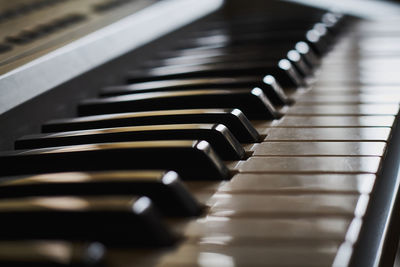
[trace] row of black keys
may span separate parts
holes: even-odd
[[[222,160],[241,160],[247,156],[241,144],[259,142],[261,138],[248,119],[271,120],[281,116],[274,107],[292,103],[285,95],[285,90],[293,90],[304,83],[306,77],[316,65],[319,57],[326,52],[342,21],[340,15],[328,14],[323,17],[326,27],[319,23],[298,42],[299,35],[290,38],[271,35],[263,30],[258,20],[257,38],[239,32],[234,32],[208,44],[203,37],[194,38],[190,37],[185,41],[191,48],[170,51],[169,56],[150,63],[161,67],[148,66],[129,73],[129,85],[105,88],[102,92],[102,97],[84,101],[78,108],[80,118],[56,120],[43,125],[43,134],[24,137],[16,142],[16,151],[0,154],[0,176],[5,176],[0,184],[0,196],[7,200],[0,200],[0,217],[2,224],[0,235],[2,239],[50,239],[99,241],[107,245],[126,246],[156,246],[173,245],[179,238],[160,220],[159,213],[164,216],[199,216],[203,208],[186,189],[180,180],[212,180],[229,179],[232,174]],[[238,24],[250,30],[254,24],[247,21]],[[42,174],[36,176],[12,177],[12,175]],[[289,46],[295,48],[287,54],[282,52]],[[266,55],[272,52],[278,52],[279,57]],[[283,90],[273,77],[283,84]],[[88,171],[76,173],[64,173],[70,171]],[[224,26],[225,31],[230,31],[229,26]],[[133,198],[128,195],[146,196]],[[142,171],[149,168],[157,171]]]

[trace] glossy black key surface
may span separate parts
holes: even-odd
[[[303,81],[293,66],[288,60],[283,59],[272,63],[270,62],[252,62],[248,63],[246,62],[234,64],[224,63],[182,65],[176,66],[160,67],[149,69],[130,70],[127,75],[127,82],[129,83],[151,81],[170,79],[205,77],[218,77],[223,76],[227,77],[258,76],[262,79],[266,75],[271,75],[275,77],[283,87],[287,88],[297,87],[302,84]]]
[[[194,64],[203,64],[224,63],[239,64],[243,62],[248,62],[246,63],[255,62],[276,62],[283,58],[289,59],[294,66],[296,70],[300,72],[304,72],[303,59],[300,54],[296,58],[290,57],[287,51],[275,53],[265,53],[265,49],[260,50],[240,51],[237,53],[230,53],[226,51],[219,51],[219,53],[213,53],[209,54],[205,53],[201,55],[187,56],[183,56],[169,57],[157,60],[146,62],[143,66],[146,68],[165,66],[172,66]],[[295,53],[295,50],[291,50],[291,53]]]
[[[181,47],[192,47],[212,45],[237,46],[252,44],[281,44],[286,43],[294,46],[297,41],[306,41],[312,46],[320,41],[310,40],[306,33],[307,33],[307,29],[305,30],[279,31],[279,30],[267,32],[255,32],[243,33],[239,35],[234,35],[230,34],[226,35],[222,34],[207,36],[196,38],[188,38],[181,41],[180,44]],[[312,27],[308,28],[312,30]]]
[[[169,125],[160,125],[138,126],[111,128],[65,132],[31,135],[20,138],[15,143],[15,149],[27,149],[51,147],[84,144],[135,141],[166,140],[204,140],[210,143],[217,154],[224,160],[236,160],[243,159],[245,155],[245,151],[237,139],[233,135],[226,126],[219,124],[173,124]]]
[[[40,239],[53,240],[98,241],[106,245],[121,246],[169,246],[174,244],[177,238],[162,221],[150,199],[146,197],[117,196],[85,197],[63,196],[65,197],[32,197],[0,200],[0,219],[3,227],[0,228],[0,240],[35,240]]]
[[[264,34],[274,33],[287,31],[291,32],[300,33],[307,31],[317,22],[321,20],[319,19],[308,20],[292,18],[289,24],[287,20],[272,19],[256,18],[256,21],[251,21],[250,22],[251,18],[247,18],[240,21],[224,21],[218,22],[214,21],[209,23],[198,30],[194,30],[194,31],[188,34],[190,38],[199,37],[220,35],[233,36],[237,36],[249,34],[261,36]]]
[[[263,8],[259,14],[255,9],[248,13],[244,10],[240,10],[240,15],[236,12],[236,16],[222,19],[221,18],[216,18],[204,22],[201,29],[194,31],[192,35],[198,36],[203,34],[207,35],[211,33],[231,32],[236,33],[245,33],[254,31],[259,32],[262,30],[266,31],[271,30],[303,30],[308,29],[315,23],[321,20],[325,14],[325,11],[317,12],[317,10],[303,10],[301,14],[301,7],[297,5],[292,9],[287,5],[290,3],[285,3],[286,7],[282,10],[269,10],[269,12],[264,9]],[[291,9],[296,12],[290,13]],[[288,18],[290,15],[290,21]]]
[[[106,252],[106,248],[99,242],[86,243],[82,242],[77,242],[50,240],[15,240],[13,241],[0,241],[0,265],[10,267],[30,267],[34,266],[47,267],[81,267],[88,266],[97,267],[104,266],[103,262]]]
[[[301,41],[294,44],[296,45],[288,44],[250,45],[252,44],[239,46],[227,47],[220,45],[214,45],[176,50],[171,50],[163,52],[160,52],[160,57],[157,62],[165,65],[170,64],[185,63],[189,64],[189,59],[200,59],[212,57],[218,57],[222,55],[232,55],[236,58],[236,54],[243,55],[249,55],[252,57],[256,57],[256,55],[261,55],[261,57],[267,57],[265,51],[269,51],[268,55],[275,55],[279,55],[279,58],[287,57],[298,71],[304,71],[305,67],[303,63],[305,64],[307,70],[312,70],[319,65],[319,59],[315,53],[305,41]],[[298,60],[293,61],[287,53],[292,50],[294,50],[300,54],[301,58],[300,63]],[[153,61],[153,63],[157,61]]]
[[[320,64],[320,60],[316,54],[312,51],[310,47],[306,42],[301,41],[295,44],[295,50],[301,55],[304,62],[310,70],[312,70]]]
[[[242,89],[244,88],[251,89],[255,87],[259,87],[273,104],[279,106],[289,104],[293,102],[292,100],[288,98],[282,88],[274,81],[275,85],[268,82],[264,82],[266,77],[269,79],[270,75],[268,75],[263,78],[253,76],[233,78],[227,77],[209,77],[189,79],[180,79],[135,83],[127,85],[113,86],[107,87],[101,90],[101,96],[114,96],[137,93],[165,91],[170,90],[182,90],[205,89]]]
[[[111,170],[126,169],[135,170],[150,169],[159,169],[163,170],[168,169],[175,170],[184,179],[217,180],[230,178],[229,171],[224,164],[212,149],[208,142],[204,141],[175,141],[147,141],[111,143],[80,145],[40,149],[5,152],[0,154],[0,176],[56,172],[75,171]]]
[[[255,53],[261,54],[266,51],[268,51],[268,54],[277,54],[283,57],[290,49],[296,49],[297,43],[301,43],[307,47],[310,48],[306,42],[298,42],[294,44],[290,43],[286,44],[279,43],[263,44],[245,44],[238,46],[226,46],[219,44],[204,46],[189,48],[177,49],[173,49],[159,52],[160,59],[164,58],[185,57],[202,57],[205,55],[210,56],[214,55],[217,56],[223,54],[227,54],[232,55],[237,54],[250,53],[254,54]],[[314,53],[311,49],[306,53]]]
[[[169,110],[142,112],[127,113],[115,114],[99,115],[66,119],[59,119],[50,121],[42,126],[42,131],[46,133],[53,132],[71,131],[80,130],[130,126],[164,124],[211,123],[220,123],[226,126],[240,142],[249,143],[259,142],[261,137],[248,119],[240,110],[236,109],[183,109],[181,110]]]
[[[190,55],[174,56],[170,57],[162,58],[158,60],[146,62],[144,66],[148,67],[167,66],[177,65],[200,64],[223,63],[229,63],[252,62],[276,62],[285,57],[286,51],[284,52],[272,54],[266,53],[260,49],[261,50],[241,50],[236,53],[231,53],[222,49],[215,51],[211,51],[211,53],[204,53],[200,55]]]
[[[116,195],[137,195],[146,196],[150,198],[158,210],[163,214],[169,216],[195,216],[201,214],[202,208],[198,202],[193,197],[182,183],[177,173],[173,171],[150,171],[142,170],[140,171],[119,171],[97,172],[81,172],[59,173],[46,174],[23,177],[11,177],[0,182],[0,198],[12,198],[34,196],[64,196],[62,195],[87,196]]]
[[[239,109],[250,119],[274,119],[280,116],[280,115],[266,97],[260,88],[256,88],[251,90],[199,90],[177,91],[161,92],[134,94],[112,97],[91,99],[84,101],[78,106],[78,114],[82,116],[115,113],[157,110],[182,109],[199,108],[235,108]]]

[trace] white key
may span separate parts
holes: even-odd
[[[312,175],[276,174],[258,174],[238,173],[229,182],[225,183],[219,188],[219,192],[230,193],[263,193],[267,194],[310,193],[337,193],[358,194],[360,193],[369,194],[373,187],[376,176],[372,174],[344,175],[345,174],[316,174]]]

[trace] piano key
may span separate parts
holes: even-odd
[[[371,94],[345,95],[308,95],[304,94],[304,95],[295,100],[300,105],[308,105],[313,103],[322,104],[326,103],[327,104],[398,104],[400,101],[400,94],[381,95]]]
[[[78,111],[81,116],[94,115],[112,113],[130,112],[156,110],[181,109],[200,108],[235,108],[239,109],[250,119],[276,119],[279,115],[273,106],[259,88],[255,88],[250,90],[201,90],[177,91],[150,93],[135,94],[120,96],[97,99],[89,99],[82,102],[78,107]]]
[[[171,124],[167,125],[160,125],[138,126],[111,128],[52,133],[48,134],[40,134],[25,136],[15,141],[15,149],[26,149],[50,147],[85,144],[135,141],[166,140],[191,140],[198,139],[208,141],[215,151],[222,159],[229,160],[236,160],[245,158],[245,151],[236,138],[232,134],[227,127],[221,124]]]
[[[395,104],[365,104],[349,105],[345,104],[339,105],[336,104],[332,105],[324,105],[296,105],[292,106],[285,110],[285,114],[292,116],[301,116],[332,115],[336,115],[361,116],[370,115],[374,116],[381,115],[397,115],[399,109],[399,105]]]
[[[3,226],[0,230],[0,240],[23,240],[38,239],[84,241],[97,240],[107,245],[118,246],[168,246],[174,244],[177,238],[161,220],[149,199],[145,197],[80,197],[38,197],[0,200],[0,216]]]
[[[324,39],[325,34],[315,29],[310,29],[312,30],[307,31],[306,35],[305,40],[308,44],[313,50],[317,56],[321,57],[326,53],[328,49],[328,45],[325,38]]]
[[[288,59],[294,66],[301,76],[304,77],[310,72],[308,66],[304,65],[304,61],[302,57],[297,51],[293,49],[288,52],[273,53],[269,54],[264,52],[265,48],[260,51],[253,50],[253,51],[241,51],[237,53],[229,53],[222,50],[218,53],[214,52],[210,54],[205,53],[201,55],[189,56],[181,56],[164,58],[159,60],[147,62],[143,67],[150,68],[165,66],[192,65],[204,64],[223,63],[239,64],[245,62],[249,63],[252,62],[274,62],[284,58]]]
[[[144,66],[148,68],[150,67],[165,66],[172,66],[192,64],[196,64],[227,63],[234,63],[260,61],[278,61],[286,56],[286,51],[278,53],[262,53],[262,49],[249,51],[246,49],[241,49],[236,53],[231,53],[226,50],[220,49],[218,50],[214,50],[209,53],[203,53],[200,55],[189,55],[173,56],[161,58],[157,60],[151,61],[146,62]]]
[[[184,232],[187,242],[200,242],[205,243],[214,241],[218,242],[219,237],[221,243],[228,245],[243,243],[250,240],[254,242],[293,244],[297,244],[303,242],[317,243],[322,241],[335,241],[337,242],[344,241],[347,230],[352,219],[345,217],[311,217],[287,218],[231,217],[208,216],[189,223],[185,228]]]
[[[39,240],[34,240],[30,241],[0,241],[0,264],[3,266],[13,267],[44,266],[62,267],[63,266],[79,267],[86,266],[102,266],[106,251],[104,246],[98,242],[90,243],[85,243],[61,241]]]
[[[276,54],[281,54],[283,50],[286,52],[294,48],[301,54],[303,60],[307,63],[309,67],[313,68],[319,65],[319,60],[313,51],[306,42],[299,42],[294,45],[290,43],[287,44],[283,43],[256,45],[258,44],[244,44],[240,46],[234,46],[214,45],[180,49],[178,50],[163,51],[160,53],[161,57],[159,58],[186,57],[203,57],[205,54],[210,56],[213,55],[227,54],[248,53],[251,51],[256,51],[262,53],[265,51],[269,51],[271,55]]]
[[[254,33],[248,32],[244,33],[239,36],[225,35],[215,35],[182,40],[181,45],[177,48],[217,45],[222,45],[226,47],[234,46],[238,46],[250,44],[284,44],[286,43],[294,46],[297,40],[307,42],[318,55],[323,55],[327,50],[327,36],[329,36],[327,32],[323,32],[318,29],[312,29],[307,31],[305,30],[289,31],[281,32],[283,31],[266,32]]]
[[[264,29],[256,32],[248,31],[237,35],[230,33],[229,35],[225,34],[213,34],[204,36],[190,37],[179,40],[175,46],[177,48],[196,47],[203,46],[218,45],[222,45],[226,47],[233,46],[238,46],[250,44],[270,44],[285,43],[292,44],[296,41],[301,40],[306,37],[304,33],[308,30],[289,30],[284,32],[279,30],[271,31],[267,31]]]
[[[254,76],[233,78],[225,77],[206,77],[194,79],[178,79],[172,80],[154,81],[107,87],[101,90],[101,96],[114,96],[138,93],[155,92],[161,92],[171,90],[179,91],[182,90],[205,89],[227,89],[231,90],[236,89],[251,89],[255,87],[260,88],[272,103],[279,106],[290,104],[294,101],[287,97],[285,93],[272,76],[268,75],[262,79],[259,77]]]
[[[301,244],[296,246],[285,246],[276,247],[273,243],[268,245],[256,245],[248,244],[233,246],[228,246],[217,244],[203,244],[187,244],[181,247],[176,251],[163,257],[161,261],[157,266],[162,267],[185,266],[229,267],[234,266],[250,266],[259,267],[263,266],[272,267],[278,266],[287,267],[294,267],[307,266],[311,267],[318,266],[331,266],[334,260],[337,250],[337,245],[325,246],[314,246],[305,244]]]
[[[286,218],[321,217],[326,218],[331,217],[335,217],[352,219],[355,215],[364,216],[365,208],[368,203],[368,195],[332,194],[314,194],[292,195],[284,195],[244,194],[215,193],[207,204],[211,206],[208,215],[211,216],[239,218]]]
[[[4,178],[0,183],[0,198],[13,198],[33,196],[64,196],[62,195],[85,196],[120,195],[141,195],[150,198],[154,204],[164,215],[171,216],[197,216],[202,212],[202,208],[196,200],[190,194],[180,180],[178,174],[172,171],[116,171],[112,172],[93,172],[85,173],[81,172],[42,174],[33,176]]]
[[[320,36],[320,44],[324,44],[326,47],[326,51],[327,51],[331,50],[332,46],[334,43],[334,36],[331,31],[329,31],[327,26],[323,23],[322,22],[318,22],[314,24],[311,29],[317,31]]]
[[[342,27],[343,25],[344,20],[343,17],[336,16],[335,13],[331,12],[327,12],[322,16],[321,21],[326,27],[328,31],[334,35],[336,35],[339,33],[340,29],[341,25]]]
[[[347,84],[342,86],[338,86],[334,84],[327,84],[323,86],[315,86],[311,89],[315,94],[322,95],[320,94],[337,95],[344,94],[348,95],[369,94],[373,94],[379,91],[381,93],[385,95],[388,94],[392,95],[398,93],[398,87],[393,85],[384,85],[362,84]]]
[[[266,132],[267,134],[265,141],[292,141],[296,142],[307,141],[387,141],[390,135],[391,129],[387,127],[375,127],[377,128],[369,127],[359,127],[357,128],[271,128]]]
[[[103,170],[134,169],[169,169],[177,171],[183,179],[193,179],[216,180],[229,178],[229,171],[224,164],[212,149],[208,142],[204,141],[177,141],[147,141],[92,144],[47,148],[28,150],[19,150],[12,152],[5,152],[0,154],[1,169],[0,170],[0,176],[54,172]],[[19,167],[24,165],[24,169]]]
[[[327,116],[291,116],[287,115],[281,119],[279,123],[274,127],[298,127],[302,128],[311,127],[392,127],[395,117],[396,116]],[[255,122],[253,124],[258,131],[264,133],[266,128],[271,124],[267,122]],[[261,130],[264,129],[264,132]]]
[[[241,172],[258,173],[295,173],[299,174],[310,173],[332,173],[355,174],[370,173],[374,174],[379,171],[380,157],[373,156],[369,157],[330,156],[318,157],[311,156],[307,157],[293,156],[281,156],[277,157],[263,156],[254,156],[245,161],[240,161],[235,168]]]
[[[357,174],[353,175],[345,174],[309,174],[305,175],[289,174],[262,174],[238,173],[233,177],[229,183],[222,184],[218,189],[220,193],[246,193],[269,194],[304,194],[309,193],[313,194],[317,193],[348,194],[369,194],[373,187],[376,177],[374,174]]]
[[[161,67],[149,69],[141,69],[128,71],[127,78],[128,83],[173,79],[187,78],[224,76],[237,77],[253,75],[257,75],[261,78],[266,75],[272,75],[279,81],[282,86],[287,88],[294,87],[298,87],[298,85],[302,84],[302,80],[294,69],[292,65],[288,60],[283,59],[274,63],[253,62],[251,63],[232,64],[216,63],[210,64],[188,65],[183,65],[167,67]]]
[[[287,54],[286,58],[292,63],[294,67],[300,75],[300,76],[304,78],[308,76],[312,73],[312,69],[310,67],[306,62],[302,55],[295,49],[291,49]]]
[[[227,46],[223,44],[216,44],[204,46],[188,47],[184,47],[179,49],[175,48],[169,49],[171,50],[160,51],[157,58],[161,59],[164,58],[168,58],[185,56],[196,56],[201,57],[205,54],[210,55],[218,55],[222,53],[227,53],[231,54],[242,53],[252,51],[262,51],[268,50],[272,54],[282,53],[282,51],[287,51],[293,48],[293,45],[290,43],[271,43],[267,44],[243,44],[239,46]]]
[[[298,32],[303,33],[312,27],[319,20],[307,21],[307,22],[293,18],[293,23],[288,24],[287,21],[281,20],[283,21],[276,20],[275,18],[267,22],[265,21],[261,22],[261,21],[249,23],[248,19],[251,19],[246,17],[246,20],[242,20],[240,23],[218,24],[217,23],[211,27],[205,27],[201,29],[197,29],[193,31],[187,35],[191,40],[194,38],[203,38],[209,36],[216,36],[216,38],[220,37],[219,39],[223,40],[222,36],[233,37],[239,37],[244,35],[259,36],[267,35],[270,33],[275,34],[283,31]],[[298,23],[294,22],[297,21]]]
[[[320,60],[316,54],[312,51],[310,47],[306,42],[302,41],[298,42],[297,42],[295,46],[295,50],[301,55],[305,63],[309,68],[313,69],[320,64]]]
[[[104,128],[131,126],[166,124],[175,123],[173,124],[203,123],[220,123],[226,126],[240,142],[254,143],[259,141],[260,137],[258,133],[244,114],[239,109],[183,109],[181,110],[169,110],[142,112],[114,114],[100,115],[67,119],[57,119],[43,124],[42,131],[46,133],[53,132],[69,131]]]
[[[257,144],[253,146],[252,150],[254,150],[253,156],[382,156],[386,147],[386,142],[262,142],[264,143]]]
[[[312,26],[315,22],[320,20],[323,14],[314,10],[306,15],[305,17],[298,12],[288,13],[285,15],[290,15],[291,20],[290,21],[279,15],[275,17],[274,11],[278,11],[270,9],[271,12],[259,14],[255,10],[251,11],[254,15],[251,17],[247,16],[248,12],[244,11],[241,13],[235,12],[235,16],[228,19],[219,17],[220,18],[214,18],[204,23],[200,29],[196,29],[193,33],[195,36],[200,35],[209,35],[209,33],[221,32],[225,32],[229,33],[234,32],[247,32],[253,29],[260,30],[258,29],[269,30],[302,30],[307,29]],[[290,12],[289,5],[284,8],[285,12]],[[300,6],[296,6],[297,11]],[[268,14],[268,16],[264,15]]]

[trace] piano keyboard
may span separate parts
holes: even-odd
[[[334,12],[283,2],[260,3],[246,6],[233,2],[198,22],[192,31],[187,31],[171,44],[161,47],[137,67],[124,66],[123,82],[104,84],[95,97],[85,97],[74,107],[77,117],[51,119],[41,125],[41,131],[15,139],[15,150],[0,152],[0,248],[0,264],[10,266],[166,266],[207,266],[215,267],[250,266],[389,266],[393,261],[399,235],[392,225],[396,220],[397,173],[400,147],[397,120],[400,97],[397,87],[400,81],[396,75],[399,49],[396,45],[400,33],[393,21],[369,22]],[[102,6],[124,5],[122,0]]]

